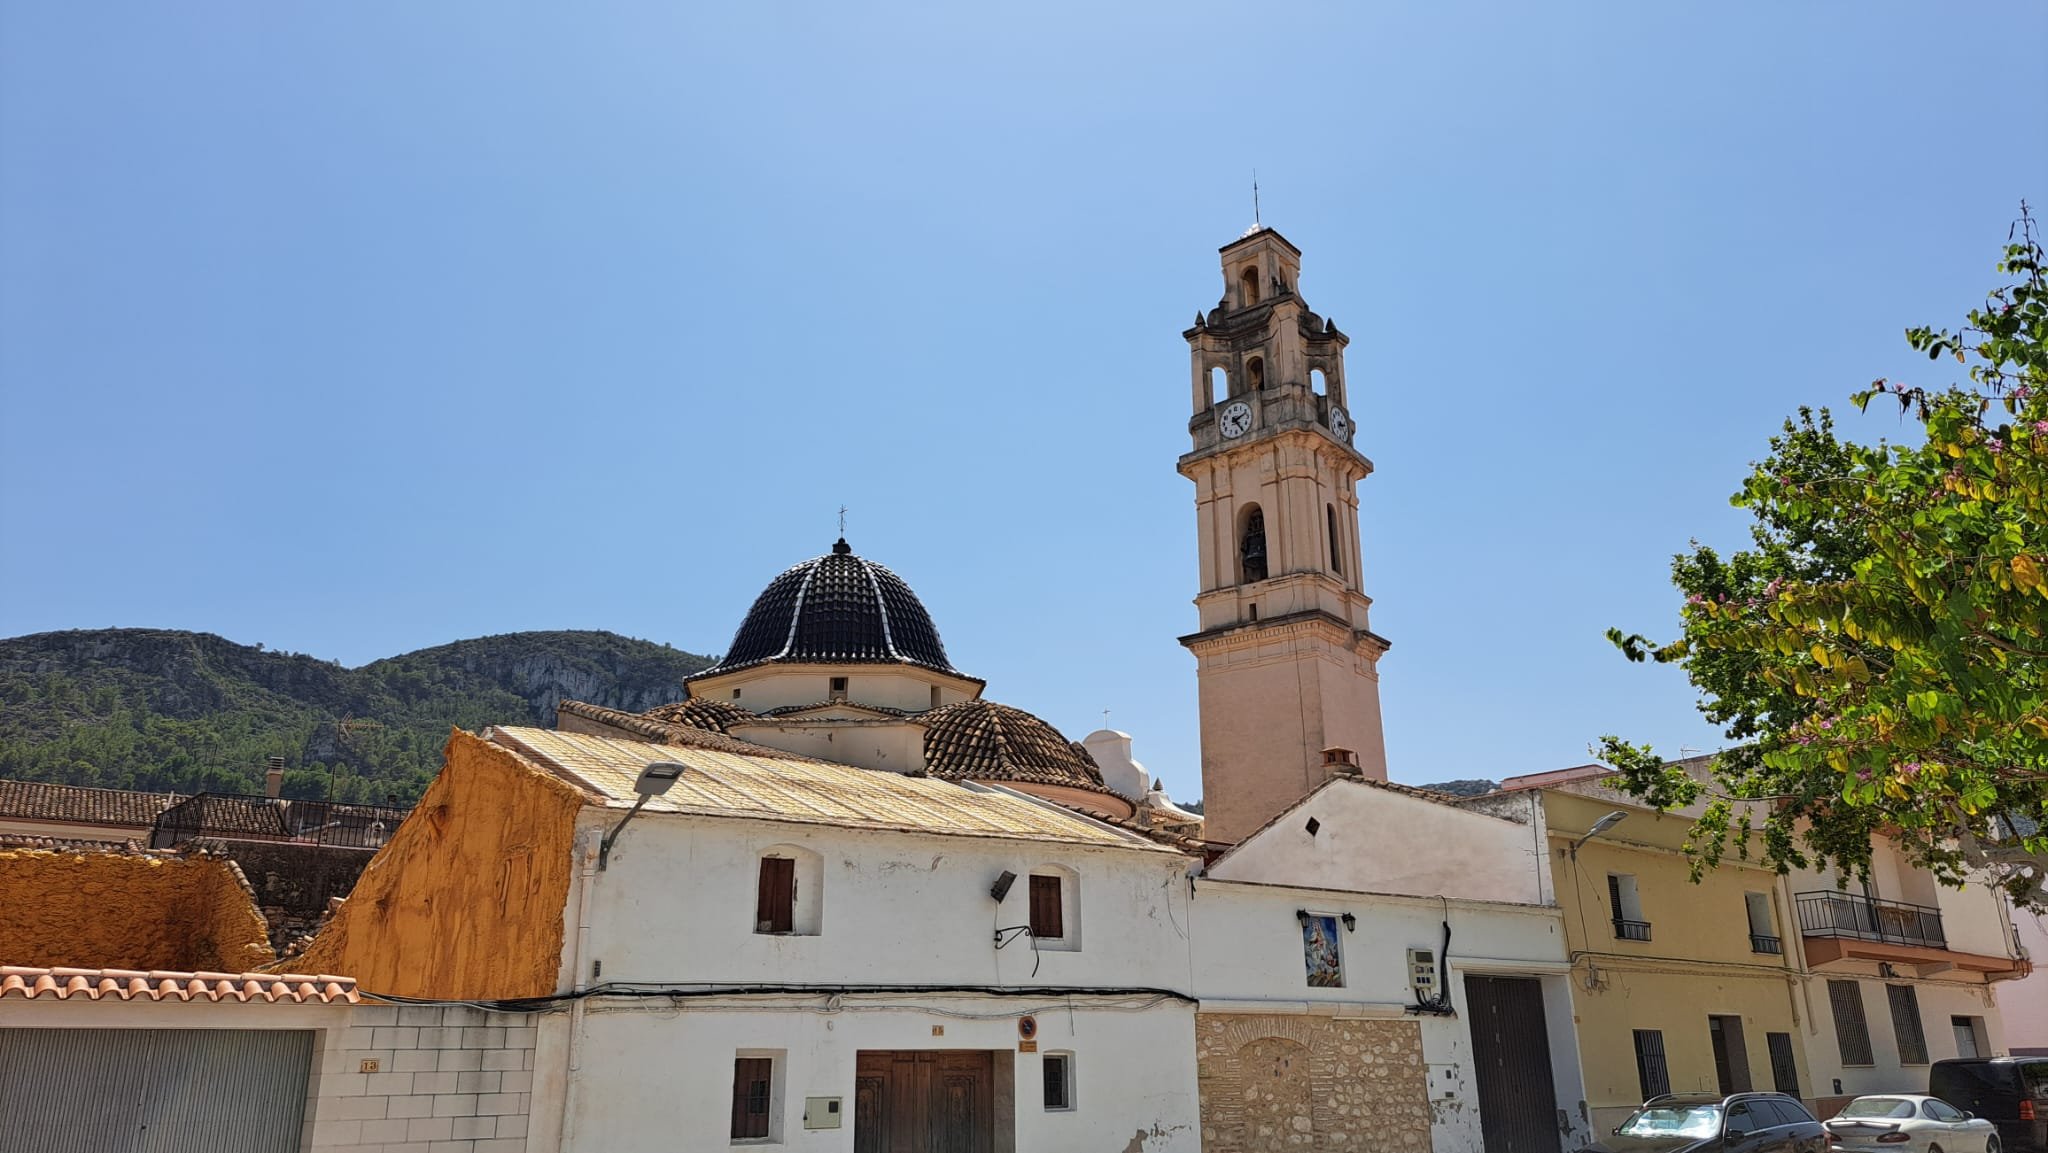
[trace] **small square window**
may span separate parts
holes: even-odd
[[[829,678],[828,699],[834,701],[842,701],[846,699],[848,694],[848,678],[844,676],[837,676]]]
[[[738,688],[734,688],[731,692],[731,698],[737,700],[741,698],[742,690]]]
[[[1044,1105],[1045,1111],[1070,1111],[1074,1109],[1073,1054],[1065,1052],[1050,1052],[1042,1055]]]

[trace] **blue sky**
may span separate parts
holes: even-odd
[[[111,626],[185,627],[354,663],[471,635],[537,628],[601,628],[715,653],[773,574],[830,546],[842,502],[855,549],[901,572],[930,606],[956,664],[1078,738],[1107,710],[1177,795],[1199,793],[1194,661],[1174,640],[1194,627],[1193,488],[1173,470],[1187,442],[1186,324],[1222,292],[1215,250],[1250,223],[1249,172],[1258,169],[1266,219],[1304,249],[1303,295],[1353,336],[1348,372],[1359,446],[1379,467],[1362,489],[1365,558],[1396,780],[1502,775],[1576,764],[1604,731],[1694,749],[1716,746],[1680,676],[1628,665],[1601,639],[1607,625],[1666,633],[1676,618],[1667,560],[1691,538],[1739,545],[1743,523],[1725,500],[1783,417],[1885,374],[1925,374],[1899,337],[1908,324],[1955,320],[1993,283],[1991,264],[2021,197],[2048,201],[2048,10],[2037,3],[1608,5],[743,5],[434,3],[90,5],[0,2],[0,634]],[[1869,439],[1900,432],[1895,415],[1844,415],[1845,431]]]

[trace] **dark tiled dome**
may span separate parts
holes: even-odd
[[[989,701],[977,699],[941,706],[915,718],[926,728],[923,744],[927,775],[941,779],[1025,782],[1107,792],[1098,767],[1083,749],[1046,722],[1022,710]]]
[[[906,583],[885,567],[856,556],[842,537],[831,552],[788,569],[773,580],[753,604],[722,661],[691,680],[770,662],[811,663],[898,663],[916,665],[957,676],[927,611]]]

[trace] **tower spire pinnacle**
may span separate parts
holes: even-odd
[[[1252,187],[1254,202],[1254,229],[1262,228],[1259,195],[1259,190],[1256,173],[1254,168],[1252,175]]]

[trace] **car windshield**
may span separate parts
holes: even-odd
[[[1889,1118],[1904,1119],[1914,1117],[1915,1107],[1913,1102],[1902,1098],[1888,1097],[1864,1097],[1851,1102],[1837,1115],[1844,1118]]]
[[[1721,1128],[1721,1105],[1709,1104],[1657,1106],[1643,1108],[1631,1115],[1616,1131],[1618,1135],[1637,1137],[1680,1137],[1701,1138],[1717,1136]]]

